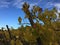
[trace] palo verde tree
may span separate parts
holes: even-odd
[[[37,22],[41,21],[45,24],[47,24],[55,21],[56,17],[56,13],[55,15],[56,9],[54,8],[51,10],[45,9],[43,12],[42,8],[41,8],[38,6],[33,6],[33,9],[29,10],[30,5],[25,2],[23,5],[23,8],[22,9],[25,13],[26,14],[25,17],[27,17],[32,27],[34,26],[34,18],[36,21]]]
[[[30,13],[29,8],[30,7],[29,4],[28,4],[25,2],[22,9],[23,9],[23,10],[26,14],[26,16],[28,16],[29,21],[32,27],[33,27],[34,23],[32,18],[32,14]]]
[[[33,6],[33,8],[31,10],[28,9],[30,8],[30,5],[25,2],[23,5],[22,9],[25,12],[26,15],[25,15],[26,18],[28,18],[29,21],[31,25],[31,27],[30,28],[29,27],[28,28],[26,28],[26,33],[24,33],[25,35],[24,37],[25,37],[26,40],[28,38],[29,41],[30,37],[34,36],[33,37],[37,37],[36,40],[38,45],[55,45],[57,42],[59,42],[59,38],[58,38],[60,34],[56,37],[56,34],[58,34],[58,33],[56,33],[56,31],[55,30],[60,30],[59,26],[60,27],[59,23],[60,24],[60,22],[57,22],[56,18],[57,19],[57,15],[56,15],[57,11],[55,7],[53,9],[50,10],[46,9],[43,11],[43,9],[38,6]],[[44,24],[42,26],[40,22],[43,22]],[[30,30],[27,32],[27,29],[29,28]],[[30,36],[30,33],[32,34],[32,36]],[[40,42],[43,42],[43,44],[41,44]],[[36,20],[36,22],[33,21]],[[32,29],[30,29],[32,27]],[[19,20],[20,20],[20,17]],[[18,21],[21,22],[21,21]],[[27,34],[27,33],[29,33]],[[28,35],[26,36],[26,35]],[[41,40],[43,40],[41,41]],[[58,29],[59,28],[59,29]],[[58,41],[57,41],[58,40]]]

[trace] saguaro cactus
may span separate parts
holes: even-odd
[[[9,27],[8,26],[7,24],[6,27],[7,27],[10,39],[12,39],[12,38]]]

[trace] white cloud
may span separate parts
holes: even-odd
[[[32,9],[34,5],[37,5],[39,3],[31,3],[30,6],[29,10],[30,9]]]
[[[59,19],[60,7],[60,3],[54,3],[54,5],[56,8],[58,12],[56,13],[57,17],[56,21],[57,20],[59,20],[60,18]]]
[[[38,2],[35,2],[33,3],[28,0],[12,0],[12,3],[7,1],[8,0],[1,0],[3,1],[0,0],[0,8],[8,8],[10,5],[14,7],[21,8],[23,7],[21,6],[25,3],[23,2],[26,2],[30,4],[30,8],[31,10],[32,6],[37,5]]]
[[[10,4],[10,2],[2,1],[0,1],[0,8],[8,8]]]
[[[15,0],[15,3],[14,1],[13,6],[17,7],[18,8],[22,8],[22,4],[23,6],[24,2],[26,2],[30,5],[30,9],[29,7],[30,10],[34,5],[37,5],[39,1],[37,2],[30,2],[30,0]]]
[[[58,12],[59,14],[60,12],[60,3],[55,3],[49,2],[44,6],[47,8],[51,8],[53,6],[54,8],[55,6]]]
[[[51,2],[47,2],[44,7],[47,8],[51,8],[53,5],[53,3]]]
[[[13,5],[17,5],[21,3],[22,0],[15,0],[13,4]]]
[[[0,5],[0,8],[8,8],[8,5]]]
[[[22,8],[22,6],[24,3],[24,1],[22,0],[15,0],[13,4],[11,5],[18,8]]]
[[[60,3],[54,3],[54,7],[55,6],[59,8],[60,8]]]
[[[54,3],[54,5],[57,9],[59,14],[60,12],[60,3]]]
[[[35,0],[31,1],[33,0],[13,0],[9,2],[10,1],[4,0],[0,0],[0,8],[4,8],[2,7],[7,8],[10,6],[10,5],[14,7],[21,8],[22,8],[22,6],[24,2],[28,2],[30,4],[30,8],[31,10],[32,6],[36,5],[42,1],[42,0],[39,1]]]
[[[60,3],[52,3],[53,6],[56,7],[56,8],[59,14],[60,12]]]
[[[19,3],[15,3],[12,5],[18,8],[22,8],[22,4],[23,2]]]

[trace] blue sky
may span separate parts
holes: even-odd
[[[54,8],[52,7],[56,7],[59,13],[60,11],[60,0],[0,0],[0,29],[2,27],[6,27],[4,26],[9,25],[10,28],[11,26],[15,28],[17,28],[19,26],[18,23],[18,18],[20,15],[23,20],[22,22],[24,23],[25,21],[25,23],[29,21],[26,19],[24,19],[24,15],[25,15],[23,11],[21,9],[24,2],[28,2],[30,4],[30,8],[31,10],[32,6],[37,5],[43,8],[44,9],[48,8],[49,9]]]

